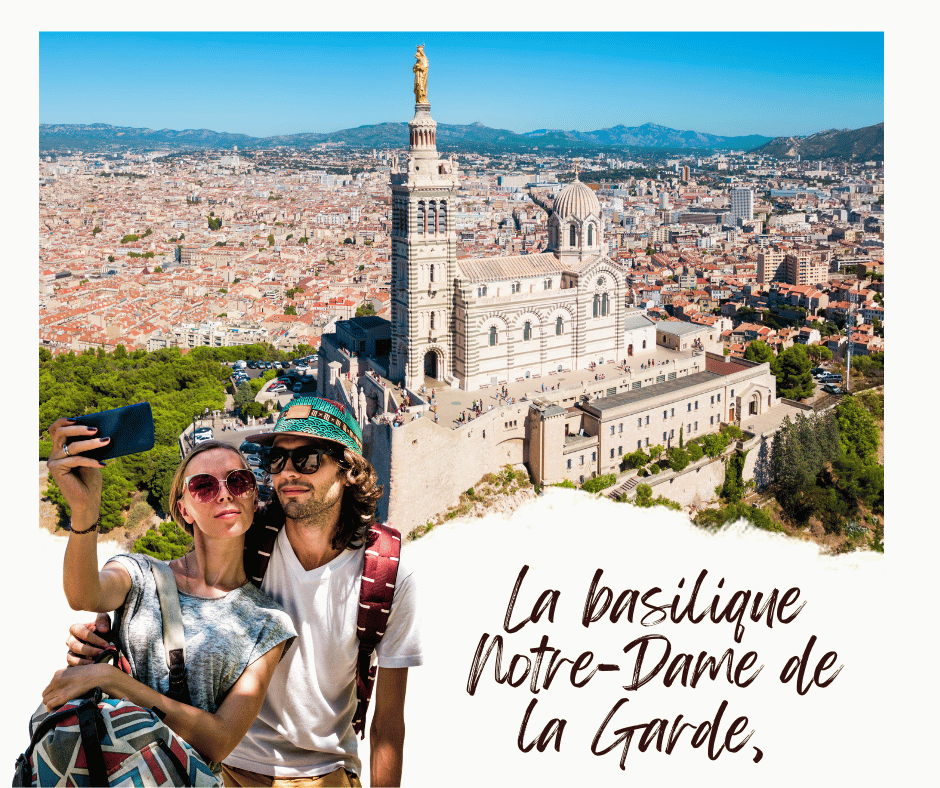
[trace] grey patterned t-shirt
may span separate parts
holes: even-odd
[[[192,706],[214,713],[246,667],[280,643],[296,635],[291,619],[276,602],[249,582],[220,598],[210,599],[196,597],[180,592],[179,597],[185,635],[188,681]],[[131,578],[131,588],[119,613],[118,636],[135,678],[163,694],[168,693],[169,677],[162,637],[162,619],[156,584],[148,561],[157,560],[141,554],[124,554],[110,558],[127,569]]]

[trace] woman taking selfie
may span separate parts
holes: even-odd
[[[236,448],[214,441],[202,443],[186,456],[177,470],[169,493],[172,518],[193,536],[193,551],[169,563],[178,587],[185,637],[190,705],[168,698],[169,676],[163,642],[161,611],[149,555],[115,555],[99,572],[96,544],[102,490],[101,462],[82,453],[108,444],[95,436],[96,430],[61,418],[48,428],[54,447],[47,465],[71,510],[70,536],[65,555],[63,578],[65,594],[72,609],[99,612],[118,611],[114,630],[131,667],[133,678],[109,664],[83,665],[58,671],[43,693],[43,701],[50,711],[98,686],[111,697],[124,697],[145,708],[157,708],[168,725],[217,769],[217,764],[235,747],[256,717],[275,667],[294,631],[289,617],[274,601],[248,581],[243,566],[243,545],[257,502],[257,481]]]

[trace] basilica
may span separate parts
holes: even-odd
[[[436,125],[424,93],[409,124],[410,138],[406,166],[392,174],[392,249],[390,378],[414,390],[428,378],[467,390],[557,372],[584,369],[614,359],[626,359],[656,345],[655,323],[642,310],[627,308],[624,271],[604,253],[604,228],[599,201],[591,189],[576,178],[549,201],[549,237],[546,251],[527,255],[458,259],[454,207],[459,181],[454,159],[441,159],[436,149]]]

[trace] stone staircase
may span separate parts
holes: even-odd
[[[625,481],[609,488],[605,491],[605,495],[612,500],[616,500],[621,496],[625,494],[630,494],[640,483],[640,478],[635,475],[629,478]]]

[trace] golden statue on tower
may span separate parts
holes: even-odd
[[[416,55],[416,62],[413,67],[413,71],[415,75],[414,84],[414,91],[416,103],[428,104],[427,93],[428,61],[424,51],[424,45],[418,45]]]

